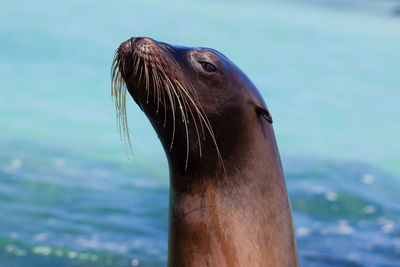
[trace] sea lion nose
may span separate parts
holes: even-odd
[[[131,45],[141,45],[139,46],[153,44],[156,42],[152,39],[147,37],[133,37],[129,40],[131,40]]]
[[[129,41],[127,44],[127,46],[129,42],[130,50],[131,54],[135,48],[138,48],[146,46],[155,44],[155,42],[153,39],[146,37],[131,37]]]

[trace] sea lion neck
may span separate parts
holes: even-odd
[[[227,163],[226,168],[230,170],[227,174],[218,171],[216,176],[194,178],[171,173],[170,202],[169,266],[283,266],[287,267],[298,266],[291,214],[282,170],[272,128],[267,122],[261,121],[260,131],[253,130],[254,135],[247,137],[258,141],[250,143],[240,159],[236,158],[237,166],[233,166],[233,161]],[[185,181],[189,185],[183,187],[176,181]]]

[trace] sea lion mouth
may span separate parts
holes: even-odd
[[[111,70],[111,94],[115,101],[117,122],[121,137],[125,142],[127,148],[132,152],[126,113],[126,90],[130,93],[136,102],[153,122],[165,129],[168,122],[172,118],[172,133],[169,148],[171,152],[174,142],[177,123],[183,123],[186,142],[186,157],[185,170],[187,169],[189,154],[189,131],[193,131],[197,138],[200,159],[202,155],[201,142],[208,134],[214,143],[221,165],[223,165],[222,160],[210,122],[197,97],[195,90],[182,71],[180,66],[174,56],[175,52],[174,47],[164,43],[156,41],[150,38],[140,37],[132,38],[120,44],[114,57]],[[150,108],[143,109],[145,105]]]

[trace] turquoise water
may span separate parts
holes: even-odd
[[[393,1],[286,1],[282,2],[251,1],[198,1],[70,1],[66,2],[30,1],[9,2],[1,8],[0,41],[0,115],[0,266],[165,266],[167,254],[168,169],[165,157],[156,135],[145,117],[132,101],[128,106],[128,118],[133,137],[134,158],[128,156],[117,132],[114,107],[110,97],[109,72],[113,54],[120,42],[132,36],[148,36],[174,44],[213,47],[225,54],[244,70],[261,91],[271,111],[285,171],[293,209],[300,257],[303,266],[400,266],[400,104],[400,18],[393,15],[393,11],[400,3]]]

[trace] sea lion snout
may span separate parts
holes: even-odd
[[[157,46],[157,42],[152,39],[147,37],[131,37],[130,39],[126,41],[121,44],[122,49],[125,54],[129,54],[131,55],[135,52],[139,54],[145,54]]]
[[[132,55],[135,51],[136,53],[140,52],[144,53],[148,50],[157,45],[156,41],[150,38],[146,37],[131,37],[131,38],[122,43],[119,48],[119,53],[125,56]]]
[[[131,44],[142,46],[145,45],[151,45],[155,44],[155,41],[153,39],[146,37],[131,37],[131,39],[129,40]]]

